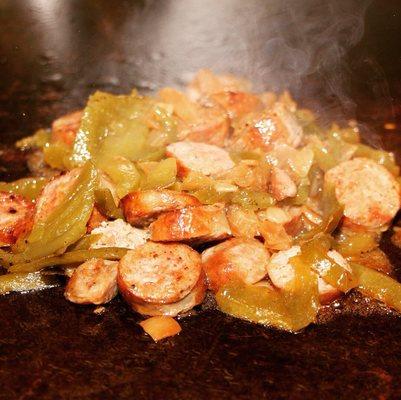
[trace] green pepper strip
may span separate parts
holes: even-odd
[[[378,271],[368,267],[355,263],[351,263],[351,266],[358,278],[358,282],[357,289],[362,293],[377,300],[381,301],[387,305],[401,312],[401,283]]]
[[[317,280],[317,276],[303,260],[299,257],[292,257],[291,262],[295,270],[295,277],[292,288],[287,291],[272,290],[267,288],[255,286],[247,285],[237,282],[231,282],[226,286],[220,289],[216,295],[216,301],[221,311],[236,317],[265,325],[272,326],[290,331],[297,331],[305,327],[315,321],[319,306]]]
[[[120,208],[116,206],[114,199],[110,190],[108,189],[96,189],[95,192],[95,201],[101,212],[107,216],[116,219],[123,218],[123,213]]]
[[[0,182],[0,190],[9,192],[21,195],[31,200],[36,199],[40,193],[44,185],[47,183],[48,179],[40,177],[34,178],[24,178],[8,183],[4,182]]]
[[[329,235],[319,235],[312,240],[303,244],[301,247],[301,257],[307,265],[310,265],[313,270],[317,273],[328,283],[334,287],[345,293],[357,285],[356,277],[352,273],[341,266],[332,259],[327,256],[327,252],[330,250],[332,239]]]
[[[59,265],[65,265],[84,262],[92,258],[100,258],[108,260],[118,260],[124,256],[129,249],[113,247],[106,247],[102,248],[85,250],[79,250],[68,252],[58,256],[53,256],[45,257],[35,260],[29,262],[21,263],[9,267],[9,272],[15,273],[16,272],[35,272],[47,267]]]
[[[36,223],[27,239],[27,246],[21,254],[26,260],[30,260],[50,255],[74,243],[78,240],[85,234],[87,222],[92,212],[94,203],[94,191],[97,179],[97,172],[92,164],[88,163],[84,166],[74,186],[60,205],[45,219]]]
[[[338,225],[343,215],[343,206],[340,205],[336,197],[335,190],[335,186],[332,184],[326,183],[323,189],[322,197],[321,201],[323,214],[322,223],[318,225],[309,231],[300,234],[296,239],[297,242],[302,242],[307,241],[313,239],[317,235],[321,233],[330,233],[334,231]]]
[[[53,287],[57,285],[57,281],[54,277],[40,274],[42,273],[14,273],[2,275],[0,277],[0,294],[6,294],[10,292],[18,292]]]

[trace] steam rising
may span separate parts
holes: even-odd
[[[272,90],[281,90],[287,88],[306,99],[312,99],[314,108],[321,108],[324,103],[326,108],[332,108],[331,112],[350,114],[354,112],[355,106],[349,95],[349,67],[346,61],[346,52],[361,40],[364,32],[364,18],[366,9],[370,2],[369,0],[355,1],[306,0],[287,2],[285,6],[280,6],[275,15],[270,17],[272,24],[269,32],[271,39],[267,40],[263,50],[268,54],[268,62],[264,65],[259,65],[259,73],[263,82],[269,82]]]
[[[136,26],[128,25],[128,37],[145,37],[144,42],[130,41],[125,44],[132,51],[134,45],[136,54],[146,53],[150,47],[157,58],[152,58],[146,69],[138,68],[137,73],[141,80],[147,82],[157,80],[159,86],[169,85],[182,86],[190,74],[202,68],[208,68],[219,73],[231,72],[248,78],[254,82],[257,90],[279,90],[288,89],[315,109],[322,110],[321,114],[338,116],[345,115],[353,117],[355,106],[349,94],[349,70],[346,59],[346,52],[359,42],[364,32],[364,19],[369,0],[175,0],[170,2],[157,2],[158,8],[153,1]]]

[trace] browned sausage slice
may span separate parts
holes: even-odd
[[[59,175],[50,180],[43,189],[36,203],[35,222],[46,219],[64,200],[67,192],[73,187],[77,180],[81,171],[81,168],[76,168],[64,174]]]
[[[188,94],[192,100],[197,100],[204,96],[208,96],[215,93],[227,91],[237,91],[246,92],[251,90],[251,83],[245,79],[241,79],[232,75],[216,75],[207,69],[201,69],[195,76],[188,86]]]
[[[234,167],[235,165],[227,151],[217,146],[204,143],[185,141],[169,144],[166,149],[166,154],[170,157],[177,159],[178,171],[179,176],[186,176],[191,171],[199,172],[207,176],[220,174]]]
[[[189,140],[195,142],[201,142],[219,146],[223,146],[229,134],[229,119],[224,109],[217,104],[207,104],[203,105],[193,102],[183,93],[171,88],[164,88],[159,92],[159,96],[163,102],[173,106],[174,113],[179,119],[177,127],[177,137],[181,140]]]
[[[253,284],[258,282],[264,278],[267,274],[267,270],[270,254],[260,241],[253,239],[245,239],[235,238],[226,241],[206,250],[202,254],[202,265],[207,277],[208,285],[209,289],[215,292],[231,279],[239,279],[248,284]]]
[[[206,290],[205,278],[203,273],[202,273],[197,283],[190,293],[181,300],[173,303],[167,304],[145,303],[130,303],[132,308],[139,313],[143,315],[154,316],[162,315],[174,317],[180,314],[182,314],[192,309],[197,305],[202,303],[204,299]]]
[[[117,268],[118,262],[114,261],[109,261],[101,259],[90,259],[76,268],[67,284],[65,292],[65,297],[71,302],[79,304],[103,304],[109,302],[117,293]]]
[[[173,241],[187,241],[199,243],[217,240],[221,240],[225,239],[231,235],[231,231],[222,205],[216,204],[216,205],[192,207],[166,213],[159,216],[157,220],[150,225],[151,240],[164,242]]]
[[[52,125],[51,140],[54,142],[62,142],[69,146],[73,145],[78,130],[80,125],[83,113],[82,111],[76,111],[63,116],[53,121]]]
[[[257,112],[262,111],[263,107],[263,103],[257,96],[250,93],[229,91],[225,91],[223,92],[216,93],[211,96],[212,100],[216,102],[225,109],[228,115],[231,119],[235,119],[240,118],[247,114],[251,112]]]
[[[94,229],[98,228],[102,223],[108,220],[108,217],[101,212],[99,208],[95,205],[91,215],[87,223],[87,233],[91,233]]]
[[[270,191],[274,198],[278,201],[284,200],[286,198],[290,197],[294,197],[297,193],[297,186],[287,172],[282,169],[276,167],[272,167],[271,171],[270,182]]]
[[[13,194],[6,192],[0,192],[0,245],[9,245],[13,244],[26,233],[30,231],[33,223],[34,207],[32,202],[19,195]]]
[[[195,286],[200,278],[201,274],[201,260],[199,254],[188,246],[181,244],[165,244],[149,242],[130,251],[120,260],[118,268],[118,285],[121,293],[129,304],[136,303],[140,304],[145,303],[168,304],[181,300],[188,295]]]
[[[141,191],[133,192],[125,196],[121,201],[121,203],[126,220],[133,225],[142,226],[148,225],[151,222],[160,214],[164,212],[176,210],[191,206],[201,205],[200,201],[195,197],[189,194],[177,192],[169,190],[147,190]]]
[[[398,183],[388,170],[370,159],[362,158],[355,158],[352,160],[343,162],[326,173],[325,180],[334,183],[336,192],[337,199],[344,207],[345,224],[352,224],[374,229],[382,226],[390,222],[394,217],[400,207],[400,188]]]

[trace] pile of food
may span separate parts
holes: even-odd
[[[249,82],[230,76],[217,76],[204,69],[197,74],[184,93],[171,88],[164,88],[154,97],[143,97],[135,91],[126,96],[97,92],[90,97],[85,109],[54,120],[51,129],[41,130],[16,144],[29,153],[29,166],[33,176],[9,183],[0,183],[0,261],[4,274],[0,276],[0,293],[46,287],[54,273],[70,277],[65,289],[65,299],[78,304],[106,304],[119,293],[137,313],[155,318],[141,324],[157,339],[180,332],[179,324],[169,317],[182,316],[203,302],[207,290],[213,293],[219,309],[233,316],[290,331],[297,331],[314,322],[321,306],[329,303],[354,289],[401,312],[401,284],[394,280],[378,245],[382,232],[388,229],[400,206],[400,186],[399,169],[392,154],[362,144],[357,125],[321,127],[311,111],[299,108],[287,92],[278,96],[273,93],[252,94]]]

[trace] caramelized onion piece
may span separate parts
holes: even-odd
[[[156,342],[162,339],[179,334],[181,331],[181,327],[178,322],[171,317],[165,316],[154,316],[143,321],[139,323],[139,324],[148,335]]]

